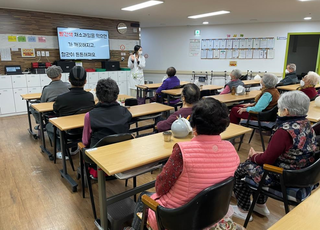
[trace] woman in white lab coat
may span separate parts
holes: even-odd
[[[143,70],[145,67],[145,58],[142,54],[142,48],[140,45],[136,45],[134,48],[134,53],[129,56],[128,62],[128,66],[131,70],[130,83],[130,88],[132,89],[136,89],[136,85],[143,85],[144,83],[144,77]]]

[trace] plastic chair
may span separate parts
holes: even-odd
[[[188,203],[178,208],[172,209],[166,208],[160,205],[154,200],[146,195],[142,195],[142,201],[144,205],[142,219],[141,230],[144,229],[147,219],[147,208],[152,209],[156,214],[158,229],[179,230],[187,230],[203,229],[216,223],[222,219],[228,211],[231,195],[233,189],[234,177],[230,177],[219,183],[209,187],[203,190]]]
[[[249,183],[247,183],[250,188],[255,191],[254,196],[253,202],[252,202],[244,224],[243,226],[246,227],[248,223],[253,210],[259,196],[259,194],[263,194],[279,201],[282,201],[284,204],[286,215],[290,211],[288,205],[292,205],[295,206],[302,202],[298,200],[294,201],[288,199],[287,189],[294,188],[306,188],[311,187],[316,184],[320,181],[320,159],[317,159],[313,164],[305,168],[298,170],[286,170],[282,168],[271,165],[265,164],[263,165],[264,173],[258,187],[253,186]],[[263,189],[264,182],[268,174],[274,174],[280,177],[281,197],[267,190]],[[307,194],[308,197],[311,194]]]
[[[265,151],[264,139],[263,138],[262,131],[272,131],[273,128],[275,124],[275,122],[277,118],[278,109],[277,105],[267,111],[265,111],[258,113],[249,112],[249,116],[248,119],[244,120],[241,121],[240,124],[247,127],[252,128],[253,130],[250,137],[249,142],[250,143],[254,134],[255,130],[259,130],[261,140],[262,148],[263,146],[263,151]],[[252,118],[256,118],[256,120],[252,120]],[[240,146],[239,144],[239,148],[240,150]]]

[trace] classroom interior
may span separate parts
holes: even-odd
[[[60,59],[57,42],[50,43],[57,37],[57,27],[73,27],[109,31],[109,36],[115,43],[139,41],[146,59],[146,67],[144,71],[146,83],[160,83],[168,66],[174,66],[177,70],[177,75],[181,81],[191,81],[193,71],[202,75],[209,73],[208,84],[224,86],[226,77],[234,68],[240,69],[244,74],[252,72],[253,76],[267,72],[275,74],[279,79],[283,77],[288,59],[289,36],[298,35],[320,35],[320,17],[316,10],[320,7],[320,1],[270,1],[258,4],[251,1],[218,1],[214,3],[205,0],[190,2],[180,0],[166,1],[162,4],[134,12],[121,11],[122,7],[129,6],[140,1],[103,2],[99,1],[90,2],[81,0],[76,4],[58,0],[50,3],[31,2],[19,1],[0,3],[0,42],[0,49],[11,48],[6,39],[10,35],[39,35],[47,37],[47,46],[35,48],[35,52],[49,51],[50,55],[43,57],[21,57],[21,49],[17,46],[11,52],[11,61],[0,61],[0,76],[5,76],[5,65],[21,65],[23,70],[30,68],[31,62],[53,62]],[[79,184],[77,192],[73,192],[69,185],[60,175],[59,170],[63,167],[60,159],[55,165],[40,148],[41,140],[35,140],[28,132],[28,120],[26,112],[0,113],[0,122],[2,129],[0,133],[0,154],[2,158],[0,176],[0,229],[97,229],[94,223],[89,195],[86,190],[86,198],[82,198],[81,181],[77,177],[77,172],[72,170],[67,160],[68,173]],[[243,38],[274,38],[273,57],[260,59],[246,58],[227,59],[223,58],[201,58],[201,49],[197,52],[190,48],[192,40]],[[267,204],[271,214],[267,217],[253,213],[253,220],[246,229],[268,229],[285,216],[283,203],[269,198]],[[320,58],[319,54],[320,46],[318,43],[317,49],[306,47],[301,65],[308,69],[319,73]],[[249,144],[250,133],[246,134],[238,154],[241,162],[246,161],[250,147],[262,151],[260,137],[257,131]],[[120,67],[126,68],[128,58],[134,47],[110,49],[110,60],[120,61]],[[123,180],[107,181],[107,197],[132,188],[132,178],[126,188]],[[187,16],[207,12],[210,7],[212,11],[225,9],[230,10],[230,14],[201,19],[188,19]],[[137,176],[137,185],[155,180],[160,170]],[[82,60],[83,68],[101,68],[101,62],[93,60]],[[93,183],[93,190],[97,213],[99,217],[98,183]],[[128,30],[122,35],[118,29],[119,23],[124,23]],[[79,153],[72,159],[76,168],[79,164]],[[136,89],[128,89],[127,95],[136,96]],[[310,66],[308,55],[317,56]],[[1,96],[0,107],[5,107],[5,99]],[[49,150],[54,150],[46,137],[46,144]],[[243,225],[243,220],[232,218],[237,224]],[[236,150],[241,138],[236,138],[234,142]],[[264,142],[267,147],[269,138],[265,135]],[[150,121],[144,121],[139,125],[148,125]],[[292,57],[292,62],[298,62],[297,57]],[[236,204],[236,199],[232,197],[231,204]],[[230,61],[236,61],[236,66],[231,65]],[[303,17],[313,17],[307,21]],[[200,30],[200,35],[195,32]],[[208,20],[208,24],[202,23]]]

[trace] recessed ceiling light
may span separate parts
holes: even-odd
[[[305,17],[304,20],[311,20],[313,18],[311,17]]]
[[[217,11],[215,12],[207,13],[198,15],[188,16],[188,18],[194,19],[213,16],[219,15],[226,14],[230,13],[230,11]]]
[[[138,4],[123,8],[120,10],[129,11],[133,11],[149,7],[160,4],[164,3],[163,1],[152,0]]]
[[[204,24],[208,24],[210,23],[206,21],[204,22],[202,23]]]

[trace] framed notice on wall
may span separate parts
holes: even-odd
[[[21,48],[21,56],[24,57],[35,57],[35,50],[33,49]]]

